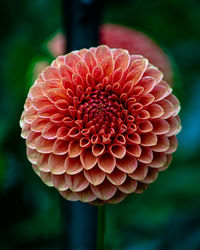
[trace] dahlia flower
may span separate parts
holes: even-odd
[[[149,63],[147,59],[140,55],[130,55],[128,51],[123,49],[112,49],[103,45],[96,48],[84,49],[60,56],[40,74],[28,94],[20,122],[22,130],[21,136],[26,140],[27,156],[32,165],[35,172],[48,186],[54,186],[65,199],[73,201],[78,200],[98,205],[106,203],[117,203],[121,201],[129,194],[143,192],[149,184],[155,181],[159,172],[166,169],[171,162],[172,154],[177,148],[176,134],[180,131],[180,120],[177,114],[180,109],[179,101],[172,93],[170,86],[163,80],[163,74],[155,67]]]
[[[140,54],[147,58],[149,62],[160,69],[164,74],[164,78],[170,85],[173,81],[173,75],[170,62],[167,56],[159,46],[154,41],[144,34],[136,30],[119,25],[111,24],[105,24],[100,27],[100,34],[99,36],[100,44],[104,44],[112,48],[122,48],[128,50],[130,54]],[[58,33],[48,42],[47,46],[52,55],[56,57],[65,53],[65,43],[66,45],[65,37],[62,33]]]

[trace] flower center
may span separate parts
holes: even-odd
[[[102,90],[98,90],[96,89],[91,91],[91,93],[86,96],[82,97],[82,101],[78,108],[78,113],[79,111],[82,115],[81,119],[82,118],[84,125],[85,128],[89,128],[93,126],[94,126],[96,133],[100,133],[107,134],[111,135],[111,137],[115,136],[119,129],[120,121],[124,120],[125,116],[123,115],[126,113],[121,102],[119,100],[118,96],[109,90],[110,91]]]

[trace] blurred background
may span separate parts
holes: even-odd
[[[119,250],[196,250],[200,249],[200,158],[199,154],[200,146],[200,2],[196,0],[151,0],[128,0],[124,1],[114,0],[105,1],[102,23],[111,23],[123,25],[145,33],[157,42],[169,56],[174,72],[174,83],[175,93],[181,101],[182,132],[178,135],[179,147],[174,156],[172,164],[168,170],[160,174],[158,179],[141,195],[131,195],[120,204],[107,206],[106,221],[105,249]],[[61,2],[50,0],[21,0],[17,1],[0,1],[1,38],[0,43],[1,52],[0,61],[1,74],[0,97],[1,104],[0,113],[0,226],[0,250],[27,249],[55,250],[60,249],[60,241],[62,234],[62,221],[60,207],[60,196],[55,190],[44,185],[33,171],[26,157],[24,140],[20,138],[19,120],[28,90],[34,80],[36,68],[35,66],[38,61],[45,65],[52,61],[53,57],[48,48],[48,42],[57,32],[62,31],[61,8]]]

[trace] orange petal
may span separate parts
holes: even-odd
[[[51,122],[48,122],[44,127],[42,131],[42,137],[46,139],[55,139],[57,134],[58,129],[59,127],[55,124]]]
[[[69,139],[68,132],[69,132],[69,128],[65,127],[60,127],[57,132],[57,139],[59,139],[64,140]]]
[[[140,133],[144,133],[151,132],[153,130],[153,126],[151,122],[147,120],[146,121],[142,121],[137,124],[138,131],[142,132]]]
[[[170,136],[172,137],[168,137],[170,145],[167,151],[166,150],[166,154],[170,154],[176,151],[178,144],[178,142],[176,136]]]
[[[155,99],[154,96],[148,93],[147,93],[143,95],[142,95],[140,99],[139,100],[140,103],[144,106],[150,105],[154,100]]]
[[[136,86],[133,88],[132,86],[132,95],[135,97],[140,96],[144,90],[145,89],[141,86]],[[131,81],[129,81],[133,83],[132,84],[134,83]],[[142,103],[141,104],[143,107]]]
[[[50,120],[54,123],[61,125],[62,125],[62,122],[65,117],[63,114],[58,113],[54,114],[53,116],[51,116]]]
[[[121,68],[119,68],[115,70],[114,71],[112,75],[112,83],[119,82],[120,81],[122,77],[122,73],[123,73]]]
[[[48,165],[48,162],[50,154],[38,154],[37,165],[40,170],[40,171],[44,172],[48,172],[52,171],[50,169],[50,165]]]
[[[28,108],[30,109],[27,109],[24,115],[24,121],[29,124],[31,124],[38,116],[38,111],[32,107]]]
[[[65,169],[64,164],[66,157],[67,156],[63,156],[51,154],[48,161],[49,168],[51,169],[51,173],[57,175],[59,175],[65,173]]]
[[[153,78],[149,76],[145,76],[147,77],[141,77],[143,78],[139,81],[141,82],[138,82],[138,86],[142,86],[144,89],[144,93],[147,93],[151,91],[154,87],[156,83],[156,80]]]
[[[97,63],[95,58],[93,54],[94,53],[92,53],[89,51],[85,54],[84,59],[91,73],[92,71],[92,70]]]
[[[130,81],[126,82],[122,89],[123,92],[126,93],[130,94],[131,93],[134,95],[135,90],[137,87],[134,88],[135,84],[134,86],[133,81]],[[140,86],[141,93],[144,89],[143,88],[143,87]]]
[[[46,106],[51,104],[51,103],[45,96],[41,95],[38,95],[40,96],[36,96],[33,100],[32,103],[34,108],[38,110]]]
[[[77,71],[80,75],[82,78],[86,78],[86,76],[89,72],[89,68],[87,67],[86,63],[82,62],[84,61],[79,61],[76,66]]]
[[[140,145],[134,144],[130,145],[127,145],[126,148],[127,153],[134,157],[140,157],[142,151]]]
[[[37,166],[38,165],[32,164],[32,167],[35,173],[39,176],[40,176],[40,171]]]
[[[126,148],[125,147],[121,145],[114,144],[110,146],[110,153],[115,157],[121,159],[125,156],[126,152]]]
[[[38,155],[39,153],[35,150],[28,147],[27,148],[27,157],[29,161],[33,164],[37,164]]]
[[[91,185],[92,192],[100,199],[105,200],[107,200],[113,197],[117,190],[117,187],[109,182],[110,181],[105,180],[103,183],[97,186],[95,186]]]
[[[148,107],[148,111],[152,119],[158,118],[164,115],[164,111],[162,107],[159,105],[155,103],[153,104],[152,104]]]
[[[123,70],[121,71],[125,71],[129,65],[130,61],[130,57],[128,53],[125,52],[116,57],[115,62],[115,69],[120,68]]]
[[[138,119],[140,119],[145,120],[150,118],[150,115],[148,111],[146,110],[141,110],[138,114]]]
[[[114,185],[118,186],[122,184],[126,179],[126,173],[125,173],[120,170],[116,168],[115,168],[111,174],[106,174],[107,179]]]
[[[133,69],[134,70],[130,71],[126,78],[126,81],[130,81],[130,80],[134,82],[135,85],[140,79],[141,79],[143,75],[146,70],[148,64],[148,60],[143,58],[142,59],[138,59],[134,61],[131,65],[132,65]],[[137,64],[137,66],[133,66],[136,64]]]
[[[79,192],[84,190],[88,187],[89,183],[85,178],[82,172],[79,173],[75,175],[65,175],[65,180],[70,189],[74,192]]]
[[[143,192],[147,189],[148,185],[149,184],[138,182],[137,187],[135,191],[135,193],[138,193],[139,194]]]
[[[47,96],[50,101],[53,102],[53,103],[62,99],[66,99],[66,94],[64,90],[60,88],[52,88],[54,89],[49,89],[47,92]]]
[[[34,149],[36,149],[36,146],[38,141],[40,137],[40,133],[34,132],[31,131],[28,135],[27,139],[26,140],[26,144],[29,148]]]
[[[128,177],[127,177],[126,181],[121,185],[117,188],[122,192],[126,194],[132,193],[136,190],[137,186],[137,181],[132,179]]]
[[[157,136],[153,133],[150,132],[148,133],[141,135],[141,145],[144,146],[153,146],[157,144]]]
[[[25,123],[24,119],[25,113],[27,111],[24,110],[21,115],[19,123],[19,124],[22,129]]]
[[[116,59],[117,57],[118,56],[126,51],[123,49],[119,49],[121,48],[117,49],[119,48],[115,49],[112,49],[113,58]]]
[[[59,73],[61,78],[66,78],[70,80],[72,79],[73,70],[68,66],[67,66],[63,64],[62,64],[59,69]]]
[[[171,117],[167,119],[167,121],[170,127],[170,129],[166,135],[169,136],[175,135],[179,133],[181,129],[181,125],[178,119],[176,118],[178,117]]]
[[[88,149],[86,149],[83,151],[82,152],[80,156],[80,159],[83,166],[86,170],[88,170],[92,168],[96,165],[98,158],[93,155],[90,149],[86,148]]]
[[[168,138],[164,135],[158,135],[157,138],[158,138],[157,145],[151,147],[151,151],[152,150],[156,152],[164,152],[168,150],[170,145]]]
[[[41,87],[42,95],[43,95],[47,97],[48,97],[48,91],[50,91],[52,89],[58,89],[60,86],[60,81],[58,80],[52,80],[48,81],[45,81],[45,83],[41,85]]]
[[[122,144],[122,145],[126,143],[126,138],[123,136],[125,135],[119,134],[115,136],[117,137],[114,139],[114,140],[116,144]]]
[[[67,111],[69,106],[69,103],[66,101],[68,100],[60,99],[58,100],[53,104],[57,107],[55,108],[57,108],[62,111]]]
[[[32,98],[36,97],[40,95],[42,95],[42,85],[40,84],[34,84],[30,89],[28,96]],[[26,101],[26,105],[27,103],[28,98]]]
[[[114,62],[112,57],[107,57],[103,59],[101,63],[102,68],[105,76],[110,76],[112,73],[114,69]]]
[[[85,58],[84,57],[88,51],[93,51],[91,50],[90,49],[96,49],[93,47],[89,49],[90,50],[86,49],[82,49],[76,52],[81,58]]]
[[[64,191],[68,189],[69,188],[65,180],[65,174],[61,174],[63,175],[52,175],[52,181],[54,186],[60,191]]]
[[[167,159],[165,165],[157,170],[162,171],[163,171],[167,169],[170,164],[172,160],[172,154],[166,154]]]
[[[67,200],[73,201],[77,201],[78,199],[78,197],[76,193],[75,193],[70,190],[66,190],[64,191],[60,191],[59,193]]]
[[[170,128],[169,123],[166,121],[162,119],[160,119],[158,120],[152,121],[153,128],[153,132],[158,135],[163,134],[167,134],[165,133],[169,132]]]
[[[163,167],[165,165],[167,158],[166,159],[166,154],[162,152],[154,152],[153,155],[153,159],[151,163],[149,165],[150,167],[157,168]]]
[[[80,129],[76,127],[74,127],[70,129],[68,133],[68,135],[69,137],[79,139],[81,135]]]
[[[172,103],[165,99],[162,100],[157,103],[162,107],[162,108],[164,111],[164,113],[162,117],[160,118],[165,119],[166,119],[173,115],[173,114],[175,110],[174,105],[173,107]]]
[[[72,80],[74,84],[74,86],[83,85],[83,78],[78,74],[74,73],[72,76]],[[86,79],[88,74],[89,76],[89,73],[85,73],[87,74],[86,77]],[[73,88],[74,90],[74,87],[70,87]],[[70,83],[71,85],[73,84],[71,83]]]
[[[139,158],[138,159],[139,161],[143,163],[147,163],[147,164],[151,162],[152,162],[153,158],[153,155],[152,150],[148,149],[150,148],[142,147],[142,152]]]
[[[54,144],[53,147],[52,152],[56,155],[63,155],[67,153],[68,151],[69,142],[65,140],[61,140],[57,139]]]
[[[79,157],[73,158],[67,157],[65,161],[65,167],[66,173],[70,175],[74,175],[82,171],[83,167],[82,165]]]
[[[168,95],[170,95],[172,91],[172,89],[168,83],[162,80],[159,84],[161,86],[162,86],[168,91]],[[168,97],[167,96],[167,98],[168,98]]]
[[[76,54],[76,52],[72,52],[66,55],[64,61],[65,65],[66,65],[70,67],[74,70],[75,70],[77,63],[81,61],[81,57]]]
[[[85,148],[89,147],[91,143],[90,142],[90,138],[84,137],[80,139],[80,147]]]
[[[170,94],[166,99],[172,103],[174,107],[175,112],[173,112],[177,115],[179,113],[180,109],[180,103],[176,96],[175,96],[172,94]]]
[[[31,125],[31,130],[35,132],[41,132],[46,124],[47,124],[49,120],[47,119],[41,118],[39,117],[35,119]]]
[[[73,140],[71,141],[70,142],[68,148],[68,153],[70,158],[72,158],[76,157],[80,155],[82,150],[80,146],[79,141]]]
[[[91,143],[94,144],[96,144],[100,142],[100,136],[97,134],[93,134],[95,135],[92,135],[91,139]]]
[[[114,170],[116,162],[115,156],[114,158],[111,154],[110,154],[108,152],[106,153],[98,158],[98,165],[100,169],[106,173],[110,173]]]
[[[45,118],[49,118],[53,115],[58,112],[55,106],[52,104],[53,105],[49,105],[44,107],[39,110],[39,117]]]
[[[141,142],[141,140],[140,135],[139,135],[136,133],[131,133],[127,135],[126,136],[127,142],[131,143],[132,145],[132,143],[136,144],[140,144]]]
[[[90,187],[88,187],[88,188],[80,192],[76,192],[77,197],[83,202],[91,202],[95,200],[97,198],[95,194],[91,191]]]
[[[104,75],[102,67],[100,65],[96,65],[93,69],[92,71],[92,75],[95,80],[97,81],[101,81]]]
[[[58,68],[64,63],[64,58],[66,58],[62,55],[63,56],[58,56],[52,63],[51,65]],[[62,39],[64,38],[60,37],[59,36],[59,40],[61,38]]]
[[[157,84],[151,92],[151,93],[155,98],[155,102],[156,102],[163,99],[168,95],[169,95],[169,89],[163,86],[163,85],[158,84],[158,86]]]
[[[40,177],[44,183],[48,186],[52,186],[51,187],[53,186],[52,178],[52,174],[49,172],[40,172]]]
[[[89,182],[95,186],[100,184],[104,181],[105,177],[105,173],[98,168],[98,166],[95,166],[95,167],[89,170],[84,169],[84,174],[86,178]]]
[[[51,153],[52,151],[55,140],[47,140],[45,139],[41,136],[39,136],[36,144],[36,150],[41,153]]]
[[[92,146],[92,152],[95,157],[99,156],[103,154],[105,150],[105,145],[102,143],[98,143]]]
[[[126,154],[124,158],[122,159],[117,159],[116,164],[117,168],[126,173],[133,173],[133,172],[137,167],[137,160],[133,157],[132,157],[127,154]]]
[[[163,73],[157,69],[157,68],[153,66],[149,66],[146,70],[143,76],[149,76],[155,79],[157,84],[161,81],[163,77]]]
[[[115,194],[112,198],[107,201],[106,202],[106,203],[111,204],[115,204],[119,203],[125,199],[127,195],[127,194],[122,193],[121,191],[117,190]]]
[[[138,180],[145,180],[143,179],[147,176],[148,170],[148,166],[145,164],[139,162],[137,167],[135,171],[132,173],[128,175],[133,179]]]
[[[77,55],[78,55],[82,58],[84,58],[85,55],[88,51],[88,49],[81,49],[77,51],[76,50]],[[94,47],[93,46],[93,48],[94,48]]]
[[[153,182],[157,179],[158,175],[158,169],[154,169],[149,167],[148,169],[148,173],[144,180],[142,182],[149,184]]]
[[[98,61],[100,62],[105,58],[109,56],[109,57],[112,56],[111,51],[106,45],[100,45],[102,46],[98,46],[96,50],[96,56]]]
[[[70,117],[65,117],[63,120],[63,122],[66,126],[70,128],[74,126],[74,119]],[[72,132],[74,131],[72,130],[69,132],[72,133],[71,135],[73,136],[73,133]],[[71,129],[68,129],[68,133],[69,131]]]
[[[42,73],[43,78],[46,80],[59,79],[58,69],[54,67],[50,66],[46,68]]]

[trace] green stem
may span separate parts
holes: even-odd
[[[104,250],[104,239],[105,223],[105,205],[101,206],[99,206],[98,209],[98,236],[97,245],[98,243],[97,248],[99,250]]]

